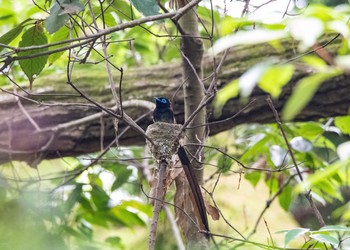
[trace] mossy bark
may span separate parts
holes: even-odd
[[[91,106],[67,85],[64,73],[39,77],[34,83],[32,93],[40,96],[30,96],[18,90],[18,94],[37,101],[37,103],[21,100],[25,110],[44,132],[36,131],[16,102],[16,97],[5,92],[0,93],[0,162],[5,162],[11,160],[24,160],[29,162],[65,156],[72,156],[99,151],[102,143],[106,147],[115,137],[112,119],[107,116],[62,130],[48,130],[61,124],[74,121],[99,112],[98,108]],[[171,96],[182,84],[181,62],[176,62],[157,66],[125,70],[122,86],[122,101],[139,99],[151,101],[154,96]],[[305,121],[328,117],[348,114],[350,99],[349,76],[344,74],[328,81],[323,84],[307,107],[295,118],[299,121]],[[282,43],[284,50],[278,51],[268,44],[237,47],[231,50],[218,77],[219,89],[227,83],[237,78],[253,65],[263,61],[271,56],[277,58],[282,62],[294,56],[294,41],[286,41]],[[243,123],[267,123],[274,122],[274,117],[265,100],[268,95],[259,88],[255,88],[250,98],[256,100],[250,107],[233,119],[209,125],[211,135],[221,132]],[[108,107],[113,106],[111,92],[108,88],[108,79],[101,74],[102,69],[92,68],[88,70],[75,70],[72,79],[77,87],[82,90],[94,100]],[[224,106],[220,116],[214,116],[212,103],[207,108],[209,122],[219,121],[230,117],[238,112],[244,106],[237,97],[228,101]],[[298,69],[290,82],[283,90],[282,94],[274,103],[279,112],[291,93],[296,82],[309,74],[301,62],[295,61]],[[184,91],[179,91],[174,100],[173,106],[177,122],[182,124],[184,120]],[[145,143],[144,138],[132,129],[119,139],[120,145],[140,145]],[[212,74],[213,62],[209,56],[205,56],[203,63],[203,79]],[[136,106],[126,108],[126,112],[134,119],[149,111]],[[153,122],[150,115],[138,122],[144,129]],[[327,50],[334,53],[340,44],[339,40],[327,46]],[[119,132],[127,126],[121,122]],[[211,79],[207,79],[204,84],[209,84]],[[330,37],[326,37],[323,42],[329,41]],[[117,83],[120,76],[116,76]]]

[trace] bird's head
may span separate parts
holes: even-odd
[[[154,98],[155,100],[157,109],[158,108],[163,108],[170,107],[170,102],[167,98],[161,97],[156,97]]]

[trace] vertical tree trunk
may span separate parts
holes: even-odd
[[[202,69],[203,47],[202,41],[199,37],[198,24],[197,16],[194,9],[184,15],[179,21],[182,31],[185,33],[181,40],[181,47],[183,67],[183,77],[184,83],[183,87],[184,95],[185,121],[195,111],[206,93],[201,81],[202,77]],[[188,222],[185,233],[187,241],[187,249],[206,249],[208,246],[208,242],[203,233],[198,233],[198,229],[189,221]],[[192,158],[191,165],[199,183],[202,184],[203,180],[203,167],[191,156],[195,156],[199,161],[202,157],[202,153],[198,146],[187,146],[186,148],[188,151],[190,158]],[[192,142],[193,143],[203,142],[205,139],[205,127],[201,126],[194,129],[186,129],[185,144]],[[206,110],[202,109],[194,119],[192,126],[205,124],[206,120]],[[199,216],[192,212],[190,216],[197,217]],[[201,220],[197,218],[199,225]]]

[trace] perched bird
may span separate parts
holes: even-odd
[[[200,186],[193,171],[191,167],[191,163],[184,148],[181,145],[178,149],[178,155],[183,168],[191,190],[194,200],[196,206],[197,206],[201,221],[203,225],[202,229],[206,230],[205,237],[209,239],[209,228],[204,199],[202,195]],[[153,112],[153,118],[154,122],[176,123],[175,121],[170,101],[166,98],[162,97],[155,97],[156,107]]]
[[[167,98],[161,97],[155,97],[156,105],[156,107],[153,112],[153,118],[154,122],[161,122],[170,123],[174,123],[174,117],[170,102]]]

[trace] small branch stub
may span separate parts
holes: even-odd
[[[168,162],[171,160],[173,155],[176,154],[179,147],[181,138],[183,138],[183,132],[181,135],[179,141],[179,134],[183,125],[177,124],[173,124],[160,122],[156,122],[156,123],[149,125],[146,131],[146,135],[150,137],[155,145],[153,145],[147,140],[147,144],[155,160],[160,161],[166,160]]]

